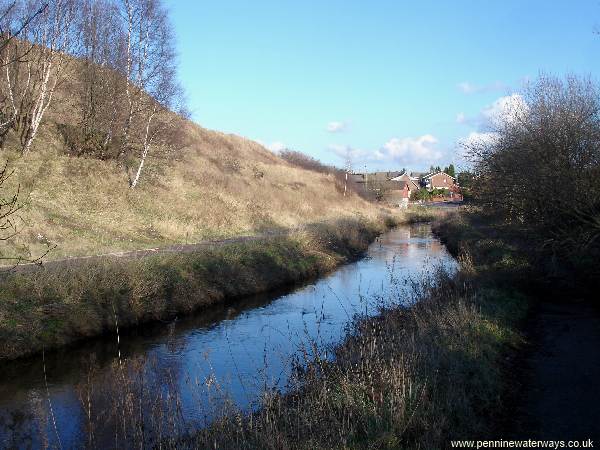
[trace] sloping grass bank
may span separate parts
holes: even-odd
[[[166,319],[224,301],[262,292],[323,274],[363,253],[377,234],[396,224],[397,219],[389,217],[378,222],[366,221],[360,218],[311,226],[304,231],[286,235],[209,247],[191,253],[161,254],[139,258],[109,258],[65,264],[57,264],[31,271],[2,274],[0,278],[0,359],[11,359],[73,342],[79,339],[113,331],[118,326],[125,327],[160,319]]]
[[[435,227],[459,259],[461,270],[454,278],[440,272],[433,282],[415,287],[419,301],[412,307],[393,307],[370,319],[357,319],[344,343],[335,349],[335,359],[316,357],[305,364],[293,384],[298,388],[286,395],[266,393],[260,409],[251,414],[234,413],[195,435],[169,443],[176,448],[210,447],[219,448],[422,448],[433,449],[450,448],[450,439],[488,439],[497,432],[507,404],[509,385],[506,378],[506,361],[523,342],[518,326],[528,310],[528,299],[518,290],[505,283],[511,272],[521,272],[509,247],[494,239],[481,244],[485,229],[469,231],[470,223],[459,215],[444,219]],[[502,279],[493,277],[492,268],[504,267]]]

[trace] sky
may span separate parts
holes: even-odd
[[[468,1],[326,0],[221,0],[217,2],[182,0],[167,1],[177,36],[181,78],[193,119],[204,127],[251,138],[276,151],[286,148],[306,153],[328,164],[343,166],[349,155],[353,170],[426,170],[430,165],[466,167],[459,142],[486,131],[486,119],[541,73],[562,76],[569,74],[590,75],[595,78],[600,74],[600,14],[600,0],[474,0]]]

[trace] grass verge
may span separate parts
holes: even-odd
[[[73,342],[79,339],[113,331],[117,325],[125,327],[160,319],[166,319],[220,302],[266,291],[325,273],[363,253],[371,241],[386,228],[396,224],[397,219],[389,217],[378,222],[365,221],[360,218],[317,224],[287,236],[277,236],[204,248],[190,253],[160,254],[139,258],[103,258],[90,261],[80,260],[75,263],[56,264],[30,271],[1,274],[0,309],[0,359],[11,359]]]

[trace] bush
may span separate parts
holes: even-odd
[[[600,91],[597,85],[589,79],[570,77],[564,80],[542,76],[520,96],[513,96],[513,101],[491,125],[491,131],[486,138],[466,145],[475,165],[477,177],[473,179],[473,193],[481,205],[504,221],[522,230],[542,248],[540,255],[546,260],[559,256],[561,266],[570,261],[576,270],[585,272],[592,277],[600,275],[596,264],[584,263],[600,258]]]
[[[418,200],[426,201],[430,200],[432,196],[430,192],[426,189],[423,188],[418,190],[411,193],[411,200],[414,201],[420,201]]]
[[[102,160],[109,160],[118,158],[120,145],[115,139],[107,139],[106,133],[98,130],[85,130],[84,127],[65,124],[58,124],[59,131],[62,136],[65,143],[67,153],[71,156],[81,157],[86,156],[96,158]]]
[[[289,163],[293,165],[304,169],[309,170],[320,173],[328,174],[339,169],[330,166],[326,166],[316,159],[310,156],[297,151],[287,149],[280,152],[280,157],[285,160]]]
[[[422,200],[423,201],[430,201],[434,198],[439,197],[445,197],[448,195],[448,191],[444,189],[432,189],[430,192],[427,188],[422,188],[417,191],[413,191],[411,194],[411,200],[416,201]]]

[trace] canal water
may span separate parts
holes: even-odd
[[[326,356],[327,349],[341,341],[354,317],[374,314],[383,306],[394,304],[409,305],[413,299],[413,284],[431,276],[440,266],[450,271],[456,270],[456,263],[432,233],[429,224],[417,224],[398,228],[383,235],[370,246],[364,258],[340,268],[323,278],[282,291],[254,297],[228,305],[200,312],[195,316],[121,333],[118,345],[116,335],[93,340],[62,350],[0,366],[0,448],[78,448],[91,441],[98,448],[126,446],[120,433],[143,425],[147,433],[159,433],[163,436],[188,432],[209,423],[224,412],[256,407],[263,393],[272,389],[284,390],[289,388],[294,367],[317,352]]]

